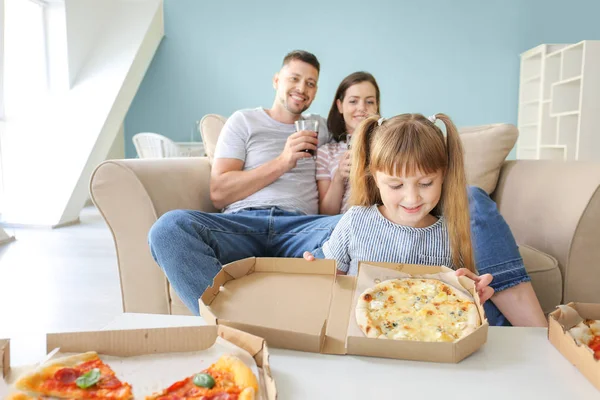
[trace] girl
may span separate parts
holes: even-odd
[[[319,195],[319,214],[335,215],[346,212],[349,195],[349,186],[348,179],[350,171],[350,158],[349,147],[350,139],[356,127],[368,116],[379,114],[380,91],[375,78],[369,73],[360,71],[350,74],[340,84],[336,92],[327,121],[328,129],[333,138],[331,142],[318,148],[316,161],[317,169],[316,176]]]
[[[355,275],[360,260],[432,265],[445,265],[458,270],[457,275],[466,275],[475,280],[482,301],[489,299],[494,291],[488,286],[492,279],[491,275],[477,276],[471,244],[469,209],[462,145],[456,128],[448,116],[439,114],[428,119],[419,114],[402,114],[387,120],[372,116],[362,122],[354,134],[352,150],[351,191],[350,203],[355,205],[346,212],[322,248],[323,257],[337,260],[339,273]],[[435,124],[437,118],[446,125],[447,139]],[[305,253],[305,259],[314,259],[311,255]]]

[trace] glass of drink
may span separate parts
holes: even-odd
[[[308,131],[312,131],[318,133],[318,120],[306,119],[303,119],[295,121],[295,126],[297,131],[307,130]],[[315,151],[311,149],[306,149],[303,151],[310,153],[314,158],[315,154]]]

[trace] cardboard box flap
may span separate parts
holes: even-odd
[[[217,327],[210,327],[203,326],[199,327],[158,328],[148,329],[124,330],[85,332],[47,334],[47,352],[59,346],[63,353],[74,353],[85,352],[93,349],[100,354],[124,357],[157,353],[183,352],[203,350],[212,346],[217,336]]]
[[[214,316],[218,322],[224,320],[244,324],[314,335],[318,335],[322,329],[328,314],[334,275],[316,275],[294,274],[275,272],[255,272],[237,279],[228,281],[225,285],[206,307],[200,307],[205,310],[202,316]],[[200,299],[205,302],[205,295]]]
[[[0,371],[3,377],[5,377],[8,375],[10,367],[10,343],[9,339],[0,339]]]
[[[329,275],[330,276],[334,275],[336,270],[336,264],[335,260],[320,259],[310,262],[303,259],[295,258],[256,258],[256,262],[254,266],[254,272],[275,272],[293,274]],[[227,266],[223,267],[228,271]]]
[[[244,324],[236,321],[220,320],[217,323],[224,325],[268,339],[269,345],[273,347],[311,352],[320,352],[324,341],[325,329],[325,322],[319,332],[313,333],[305,333],[288,330],[271,328],[258,325]]]
[[[218,335],[228,341],[249,352],[259,367],[263,367],[262,351],[265,344],[264,340],[262,338],[225,326],[218,326]],[[261,357],[257,358],[260,353]]]
[[[326,354],[346,354],[346,334],[349,321],[351,317],[351,310],[350,310],[355,282],[355,276],[338,275],[334,284],[331,304],[329,312],[329,317],[327,323],[325,341],[322,352]]]

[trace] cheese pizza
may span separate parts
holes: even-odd
[[[473,332],[480,324],[479,313],[473,298],[469,295],[437,279],[405,278],[384,281],[364,291],[359,297],[355,312],[358,325],[366,336],[372,338],[435,342],[453,342]]]

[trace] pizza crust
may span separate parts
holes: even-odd
[[[232,372],[234,378],[234,382],[237,387],[243,388],[237,399],[239,400],[255,400],[258,390],[258,382],[252,371],[245,363],[235,356],[229,355],[222,355],[210,368]],[[168,394],[166,388],[160,392],[144,398],[147,400],[154,400],[160,397]]]
[[[99,358],[96,352],[88,352],[64,357],[53,360],[47,362],[21,377],[15,384],[16,388],[22,391],[39,393],[40,385],[46,380],[54,376],[54,375],[59,369],[66,368],[71,368],[85,362],[95,360]]]
[[[258,382],[251,369],[237,357],[229,355],[224,355],[215,363],[214,367],[218,369],[223,369],[231,371],[234,375],[235,383],[239,388],[244,388],[239,396],[239,400],[254,400],[257,392],[258,392]]]
[[[49,397],[65,398],[65,394],[59,391],[45,390],[41,386],[47,380],[53,378],[55,373],[59,370],[65,368],[74,368],[83,363],[91,361],[99,360],[98,354],[92,351],[63,357],[48,361],[20,378],[15,384],[15,388],[21,391],[29,393],[36,394],[34,397],[29,397],[35,399]],[[117,389],[98,389],[95,391],[98,397],[109,399],[132,399],[131,386],[125,382],[121,382],[122,386]],[[73,392],[73,397],[77,398],[77,393]],[[103,363],[109,370],[111,369],[107,364]],[[27,397],[21,397],[21,399],[27,399]],[[84,389],[77,389],[77,392]]]
[[[357,323],[362,332],[369,338],[433,341],[455,341],[473,332],[480,324],[479,313],[472,297],[438,279],[412,278],[387,280],[367,289],[360,295],[356,305],[355,314]]]

